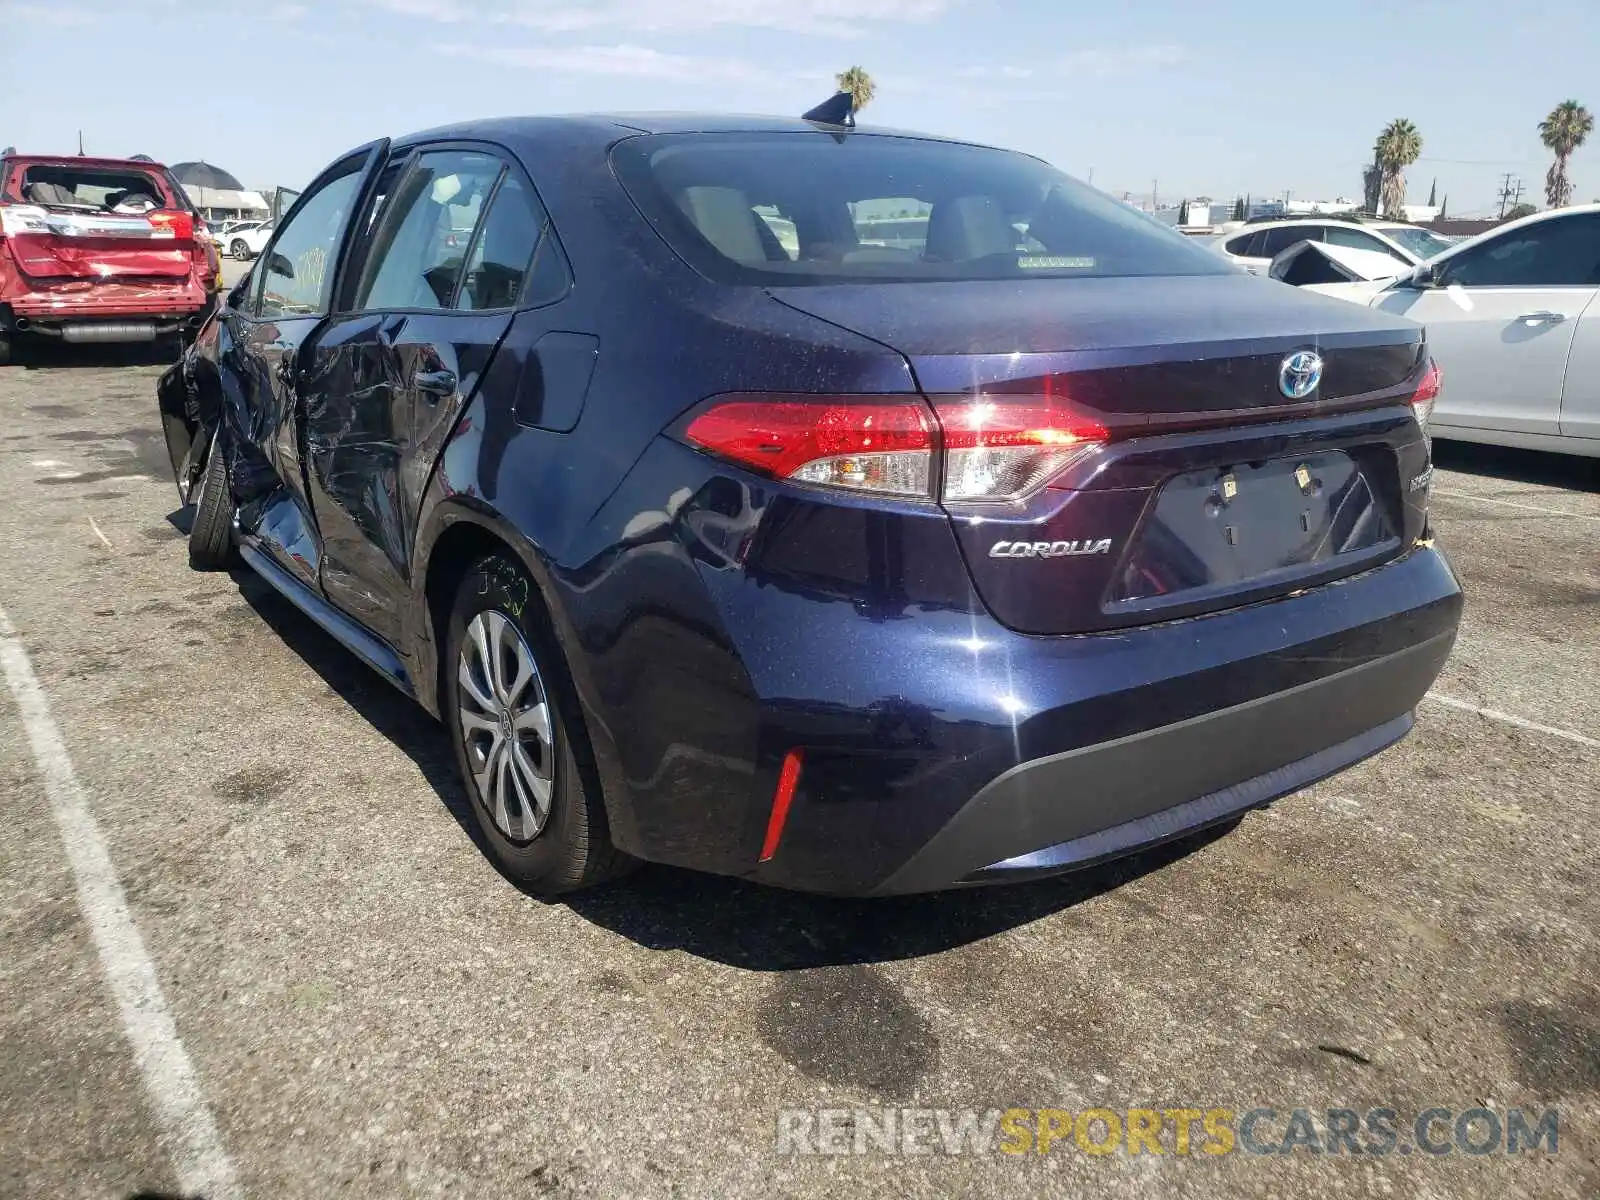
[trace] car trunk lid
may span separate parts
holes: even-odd
[[[195,226],[190,213],[164,209],[138,214],[87,211],[30,204],[0,204],[0,225],[18,269],[31,280],[118,280],[130,278],[183,280],[192,272],[196,253]]]
[[[1248,277],[1232,276],[853,285],[786,289],[774,294],[786,304],[878,340],[904,354],[945,425],[966,406],[1061,406],[1104,428],[1106,434],[1043,487],[1015,502],[974,504],[945,501],[978,592],[1000,621],[1029,632],[1078,634],[1209,612],[1314,586],[1392,558],[1422,534],[1428,452],[1407,404],[1424,370],[1421,330],[1406,321]]]

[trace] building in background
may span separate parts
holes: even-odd
[[[173,164],[170,169],[190,200],[207,221],[255,217],[264,219],[269,215],[271,205],[261,193],[245,189],[233,175],[221,169],[202,161]]]

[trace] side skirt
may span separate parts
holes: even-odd
[[[415,691],[401,659],[389,645],[346,616],[281,568],[251,543],[249,537],[241,537],[240,552],[246,564],[284,597],[337,641],[406,695],[416,699]]]

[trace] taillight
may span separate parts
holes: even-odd
[[[1098,422],[1050,399],[998,402],[983,398],[944,398],[935,402],[932,413],[920,400],[870,396],[844,397],[746,395],[727,398],[693,418],[684,435],[690,443],[766,475],[819,485],[967,503],[1013,500],[1030,494],[1108,438],[1107,429]],[[936,490],[934,463],[943,455],[942,486]]]
[[[935,410],[942,430],[945,455],[943,500],[959,502],[1014,500],[1030,494],[1108,438],[1107,427],[1060,404],[1048,400],[998,403],[980,398],[936,401]]]
[[[867,397],[772,396],[729,399],[694,418],[685,434],[690,443],[768,475],[824,485],[898,495],[929,496],[935,433],[931,415],[921,401]]]
[[[48,234],[50,230],[46,210],[37,206],[25,205],[0,205],[0,237],[27,234]]]
[[[1419,425],[1425,434],[1438,396],[1442,388],[1442,372],[1437,363],[1431,359],[1410,401],[1412,407]]]

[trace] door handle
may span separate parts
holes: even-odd
[[[454,372],[446,369],[428,371],[418,370],[413,377],[413,386],[420,392],[428,396],[434,401],[454,394],[457,388],[457,377]]]
[[[1529,327],[1559,324],[1567,319],[1565,314],[1546,310],[1521,315],[1517,321]]]

